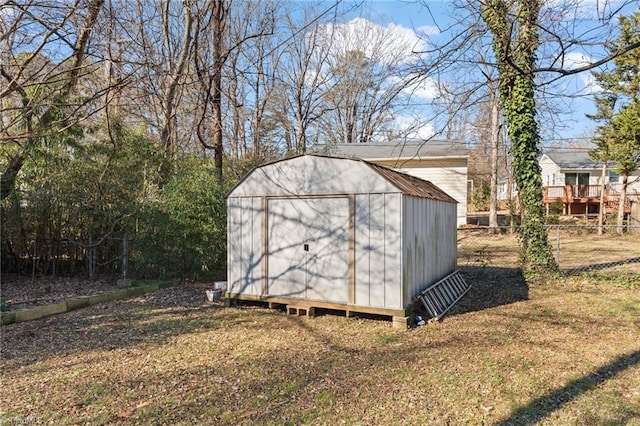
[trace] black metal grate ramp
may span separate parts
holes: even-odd
[[[440,320],[452,306],[460,300],[468,291],[472,286],[467,284],[460,274],[458,269],[418,294],[417,298],[419,298],[434,322]]]

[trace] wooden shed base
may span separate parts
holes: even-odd
[[[251,295],[230,293],[226,293],[224,298],[225,306],[228,307],[236,304],[240,301],[257,303],[272,308],[284,308],[288,315],[304,316],[311,317],[315,316],[318,310],[327,310],[343,312],[346,317],[353,317],[359,314],[365,314],[381,316],[390,318],[394,327],[403,328],[408,328],[410,316],[409,317],[407,310],[402,310],[379,308],[315,301],[296,299],[277,297],[263,297]]]

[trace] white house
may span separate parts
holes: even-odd
[[[342,157],[363,159],[367,161],[386,166],[431,182],[448,194],[458,202],[457,209],[457,226],[466,225],[467,203],[467,173],[468,149],[462,141],[450,140],[421,140],[419,141],[411,141],[375,143],[337,144],[326,149],[328,154]]]
[[[592,160],[587,149],[569,149],[565,150],[553,150],[543,154],[540,158],[539,162],[542,172],[543,187],[549,187],[571,185],[591,185],[596,186],[602,184],[602,162]],[[605,177],[605,184],[615,191],[619,192],[621,188],[621,181],[619,176],[609,168],[607,175]],[[630,192],[640,192],[640,169],[629,177],[629,184],[627,190]]]
[[[602,162],[594,161],[589,155],[589,149],[560,149],[549,151],[541,155],[539,159],[541,170],[544,203],[548,205],[558,201],[563,203],[565,214],[594,214],[598,212],[602,188],[602,178],[603,166]],[[604,178],[605,190],[605,198],[607,211],[617,211],[615,207],[622,187],[621,178],[613,171],[610,164]],[[627,191],[628,201],[640,199],[640,169],[629,176]],[[499,185],[498,200],[506,200],[507,192],[507,186],[504,181]],[[512,196],[516,196],[515,187]]]

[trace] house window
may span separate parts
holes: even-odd
[[[620,182],[619,178],[620,178],[618,174],[613,171],[610,170],[609,173],[609,183],[618,183]]]
[[[589,181],[590,173],[565,173],[565,185],[588,185]]]

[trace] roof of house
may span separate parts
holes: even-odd
[[[573,150],[551,151],[547,152],[544,154],[561,168],[564,169],[597,169],[602,167],[602,163],[594,160],[589,155],[589,150],[583,149],[571,149]]]
[[[468,155],[468,149],[462,141],[454,140],[411,140],[394,142],[374,143],[338,144],[323,147],[319,149],[326,154],[349,158],[358,158],[368,160],[403,160],[433,158],[466,158]]]

